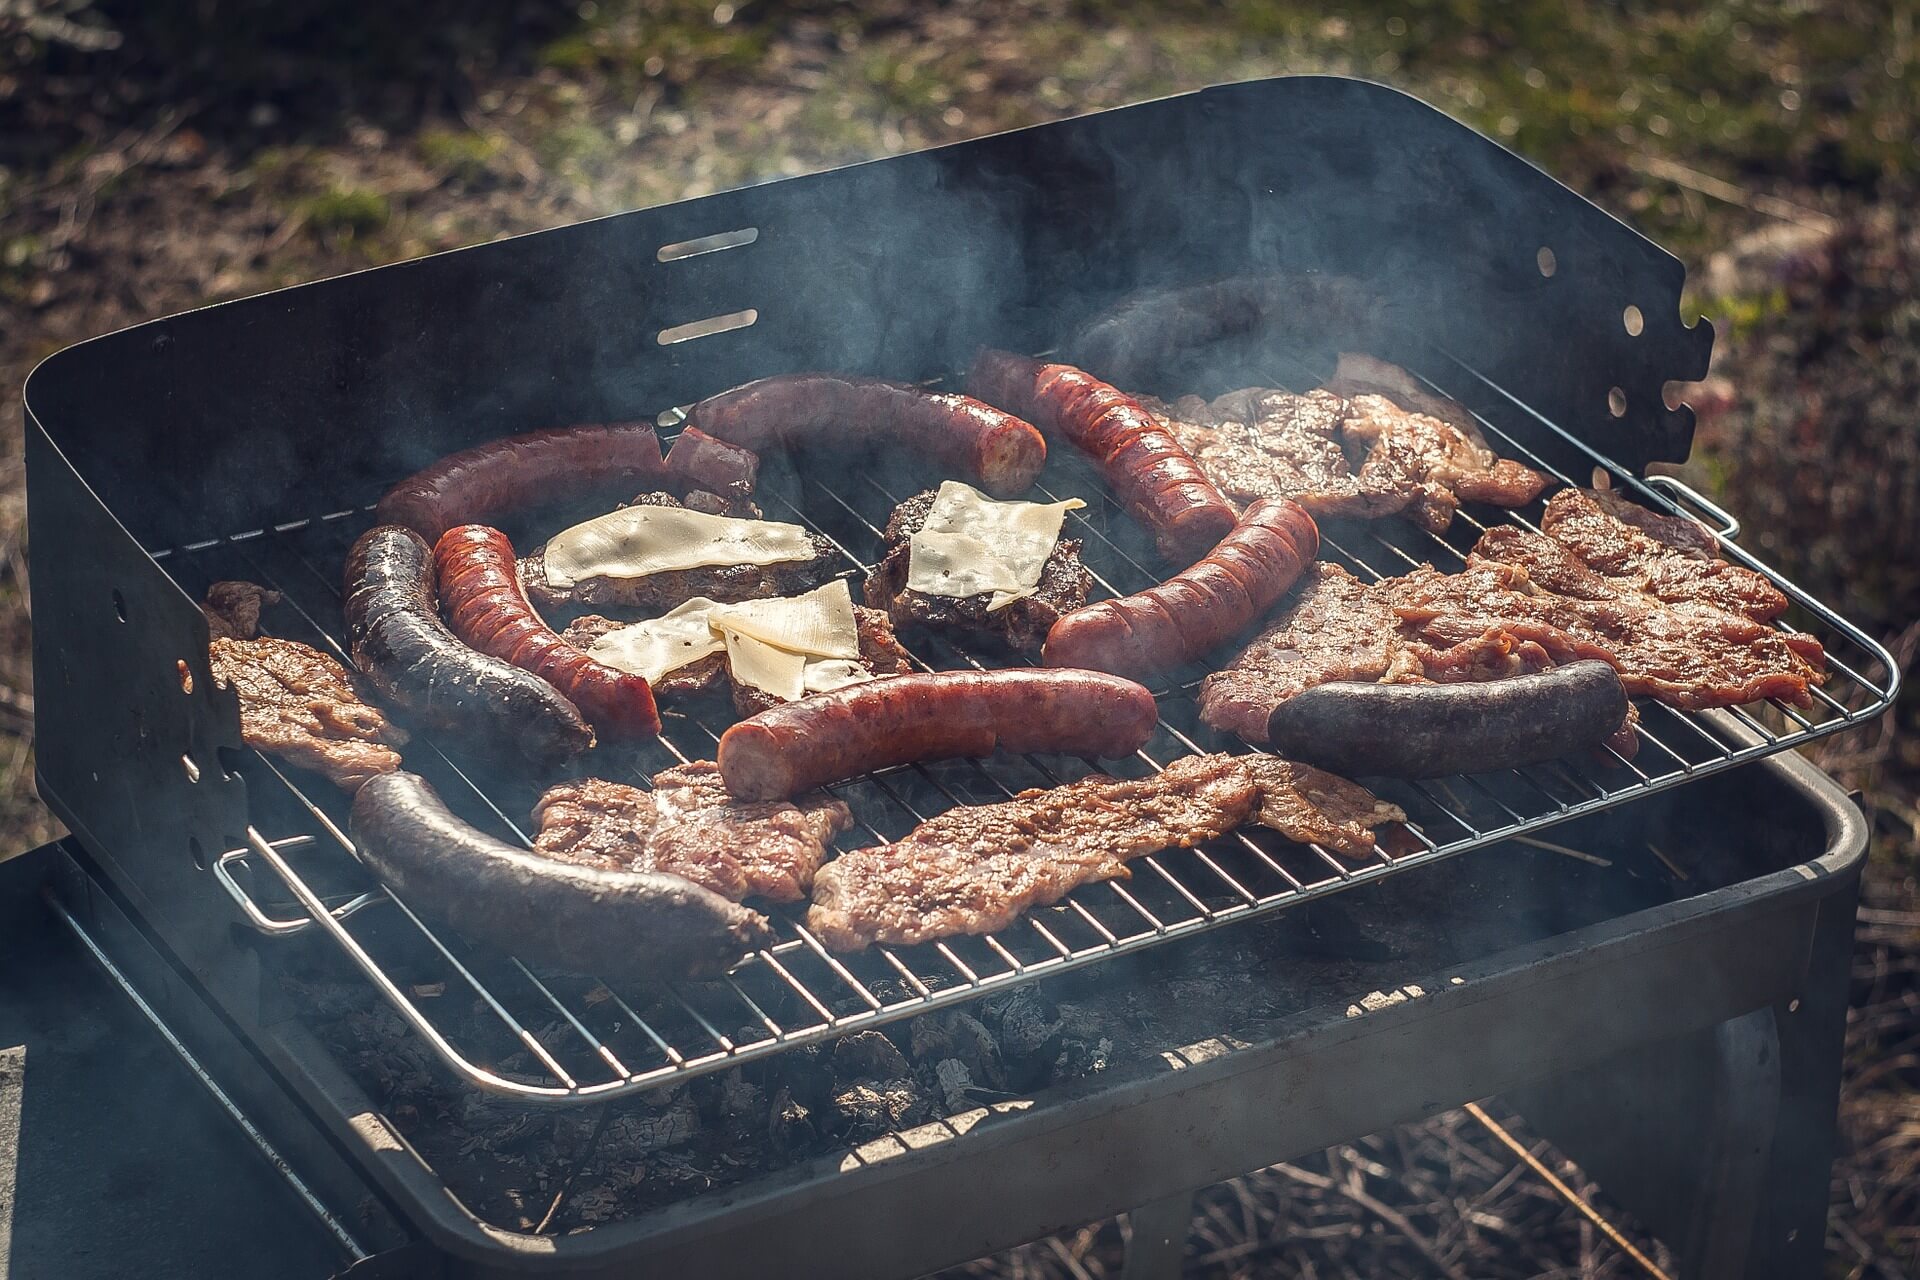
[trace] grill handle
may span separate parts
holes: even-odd
[[[1717,538],[1729,541],[1737,539],[1741,531],[1740,521],[1736,517],[1683,481],[1666,474],[1654,474],[1644,477],[1644,484],[1665,492],[1683,507],[1701,513],[1710,518],[1708,522]]]
[[[234,901],[248,924],[259,933],[272,937],[284,937],[302,932],[312,926],[313,919],[304,915],[296,919],[281,919],[265,913],[232,874],[231,866],[248,858],[252,851],[246,847],[224,852],[211,866],[214,878]],[[330,912],[336,920],[343,920],[362,909],[386,899],[383,891],[376,890],[361,893],[332,908]],[[314,842],[312,837],[304,836],[276,843],[276,847],[283,850]]]

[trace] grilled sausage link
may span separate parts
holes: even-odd
[[[943,758],[989,755],[996,749],[1117,757],[1140,748],[1151,734],[1158,716],[1151,694],[1138,684],[1104,673],[1054,669],[1018,668],[977,672],[946,672],[881,678],[781,705],[734,725],[722,737],[716,754],[723,781],[729,793],[744,800],[778,800],[891,765]]]
[[[770,944],[774,934],[766,918],[678,876],[654,872],[613,871],[548,860],[483,833],[455,816],[420,776],[396,771],[371,780],[356,793],[351,812],[351,832],[361,860],[411,905],[440,917],[469,939],[512,951],[523,959],[617,981],[656,982],[677,978],[719,976],[753,949]]]
[[[1311,688],[1279,704],[1269,716],[1269,742],[1275,753],[1341,774],[1417,778],[1497,770],[1554,759],[1600,745],[1622,729],[1630,704],[1616,672],[1605,662],[1584,659],[1540,673],[1480,683],[1410,684],[1329,683]]]
[[[470,737],[484,747],[510,745],[529,761],[542,767],[578,754],[593,745],[593,733],[572,703],[541,677],[466,646],[441,621],[437,612],[433,556],[424,540],[410,529],[382,524],[358,538],[347,559],[345,609],[351,658],[385,700],[404,709],[429,729]]]
[[[1037,477],[1047,456],[1044,438],[1031,424],[1007,412],[964,395],[934,392],[879,379],[822,373],[800,373],[761,379],[705,399],[691,409],[688,421],[708,435],[751,450],[819,446],[854,450],[866,445],[903,446],[927,456],[948,474],[966,477],[997,498],[1009,498],[1026,491]]]
[[[1143,680],[1208,652],[1243,631],[1274,605],[1318,554],[1319,534],[1312,517],[1292,499],[1261,499],[1248,508],[1236,526],[1206,557],[1163,584],[1124,598],[1097,602],[1058,619],[1048,632],[1041,657],[1046,666],[1091,668]]]
[[[584,502],[590,497],[610,504],[661,486],[666,470],[654,428],[643,422],[540,430],[493,441],[448,455],[396,485],[379,501],[375,516],[380,523],[410,527],[432,545],[448,528],[467,523],[497,524],[513,513],[559,500]]]
[[[446,531],[433,549],[439,596],[453,632],[468,645],[545,679],[576,705],[589,724],[610,737],[632,738],[657,736],[661,726],[652,690],[646,678],[604,665],[563,640],[538,615],[526,599],[518,578],[516,553],[505,534],[482,525],[464,525]]]
[[[1225,537],[1236,521],[1234,510],[1176,439],[1137,401],[1080,369],[1065,364],[1046,364],[1008,352],[983,348],[969,374],[968,391],[990,402],[1008,406],[1051,434],[1062,435],[1096,462],[1123,505],[1154,534],[1161,553],[1174,563],[1189,564]]]

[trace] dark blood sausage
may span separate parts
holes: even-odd
[[[968,391],[1021,413],[1046,432],[1063,436],[1101,466],[1105,478],[1127,510],[1153,533],[1163,555],[1173,562],[1188,565],[1225,537],[1236,521],[1234,509],[1173,436],[1137,401],[1080,369],[1061,364],[1046,364],[1008,352],[982,349],[969,375]]]
[[[351,807],[351,832],[361,860],[413,907],[440,917],[469,939],[512,951],[522,959],[618,981],[641,982],[721,975],[751,950],[771,943],[774,933],[764,917],[674,874],[614,871],[549,860],[484,834],[452,814],[423,778],[403,771],[376,776],[360,788]]]
[[[610,737],[635,738],[657,736],[661,727],[651,687],[645,678],[604,665],[563,640],[536,613],[525,597],[518,577],[516,553],[505,534],[482,525],[464,525],[446,531],[433,549],[439,597],[453,632],[468,645],[541,677],[569,698],[594,728]]]
[[[1170,670],[1209,651],[1244,631],[1273,606],[1317,556],[1320,535],[1311,516],[1292,499],[1261,499],[1248,508],[1236,526],[1206,557],[1163,584],[1124,598],[1101,601],[1068,614],[1053,624],[1044,643],[1042,660],[1047,666],[1088,668],[1141,679]]]
[[[1032,425],[1010,413],[964,395],[934,392],[878,379],[822,373],[801,373],[761,379],[705,399],[691,409],[688,420],[703,433],[747,449],[823,447],[853,451],[869,445],[906,448],[928,457],[948,474],[969,480],[997,498],[1010,498],[1026,491],[1039,474],[1046,457],[1045,440]]]
[[[386,701],[404,709],[429,729],[472,738],[482,747],[509,745],[532,763],[545,766],[578,754],[593,745],[593,733],[572,703],[541,677],[467,646],[442,623],[437,612],[433,555],[417,532],[385,524],[369,530],[356,541],[347,558],[345,610],[351,659]]]
[[[713,437],[690,425],[683,430],[666,453],[665,466],[669,482],[681,495],[699,489],[729,499],[750,498],[756,485],[759,456],[751,450]]]
[[[988,756],[995,748],[1117,758],[1141,747],[1153,731],[1157,713],[1151,694],[1138,684],[1105,673],[1055,669],[1019,668],[1002,670],[902,675],[873,680],[779,706],[732,726],[722,737],[716,754],[723,781],[731,795],[748,800],[784,799],[826,784],[897,764],[942,758]]]
[[[541,430],[486,443],[447,456],[396,485],[381,500],[375,512],[379,523],[408,526],[432,544],[449,528],[466,523],[499,524],[509,515],[558,501],[584,502],[591,497],[611,503],[629,499],[636,493],[660,488],[666,472],[654,427],[643,422]]]
[[[1416,778],[1503,769],[1562,757],[1603,743],[1620,729],[1628,714],[1629,702],[1615,670],[1603,661],[1583,660],[1536,674],[1479,683],[1411,684],[1330,683],[1311,688],[1277,705],[1269,719],[1270,746],[1276,754],[1349,776],[1370,775]]]

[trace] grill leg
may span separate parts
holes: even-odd
[[[1601,1061],[1587,1069],[1509,1093],[1506,1099],[1677,1253],[1682,1277],[1742,1276],[1762,1280],[1815,1277],[1821,1273],[1839,1087],[1856,891],[1828,896],[1818,908],[1804,981],[1796,996],[1711,1028]]]
[[[1181,1274],[1185,1243],[1191,1227],[1193,1192],[1186,1192],[1141,1206],[1128,1213],[1131,1233],[1126,1249],[1122,1280],[1176,1280]]]

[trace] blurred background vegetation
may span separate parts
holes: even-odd
[[[33,796],[19,388],[33,362],[69,343],[129,323],[268,288],[559,223],[1246,77],[1314,71],[1359,75],[1405,87],[1519,151],[1688,260],[1691,310],[1713,317],[1720,334],[1713,375],[1692,397],[1703,415],[1690,475],[1746,516],[1752,544],[1910,656],[1920,641],[1920,302],[1917,298],[1920,66],[1914,5],[1836,0],[1504,4],[1470,0],[1235,0],[896,3],[462,0],[347,6],[316,0],[0,0],[0,530],[0,851],[27,846],[53,830]],[[1920,1250],[1920,984],[1920,743],[1885,726],[1823,748],[1821,761],[1870,795],[1878,840],[1861,938],[1845,1129],[1830,1242],[1835,1275],[1906,1275]]]

